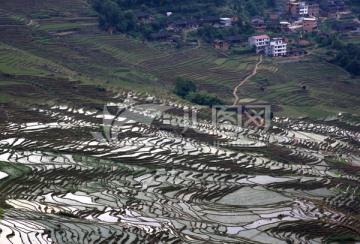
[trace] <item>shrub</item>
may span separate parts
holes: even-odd
[[[196,86],[194,82],[190,80],[187,80],[181,77],[177,77],[176,80],[175,88],[173,92],[174,93],[179,96],[183,98],[184,98],[191,92],[196,92]]]
[[[201,91],[197,92],[197,88],[194,82],[193,81],[184,79],[185,78],[178,77],[176,80],[175,90],[174,88],[173,93],[191,102],[201,105],[205,105],[209,106],[216,105],[221,105],[225,103],[215,94],[213,93],[208,93],[204,91]]]
[[[339,236],[331,237],[326,240],[326,243],[332,243],[336,242],[340,243],[351,242],[355,242],[359,240],[359,238],[355,236],[349,235],[345,235],[343,236]]]
[[[79,217],[68,211],[59,211],[61,212],[55,213],[58,215],[71,218],[79,218]]]
[[[221,105],[225,103],[214,93],[209,93],[202,91],[199,92],[190,92],[185,98],[185,99],[197,104],[202,105],[212,106],[213,105]]]
[[[106,89],[103,87],[98,85],[96,88],[97,91],[100,92],[106,92]]]

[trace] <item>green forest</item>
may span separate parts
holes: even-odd
[[[136,34],[140,33],[143,37],[147,37],[150,33],[157,32],[163,28],[166,22],[173,20],[181,19],[189,17],[199,19],[205,16],[229,16],[236,15],[241,19],[233,29],[228,30],[229,34],[240,32],[252,33],[252,29],[249,23],[250,17],[254,15],[263,15],[266,8],[275,6],[275,0],[233,0],[223,1],[215,0],[205,1],[201,0],[193,1],[178,1],[164,0],[154,1],[132,0],[92,0],[91,2],[93,7],[99,16],[99,26],[105,30],[111,27],[122,33]],[[154,15],[158,15],[156,19],[147,24],[138,24],[135,18],[135,13],[140,12],[151,13]],[[212,37],[220,37],[224,34],[217,32],[213,29],[209,28],[200,34],[208,39]],[[170,18],[166,17],[165,13],[170,11],[174,13]]]

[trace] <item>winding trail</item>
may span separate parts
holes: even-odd
[[[238,88],[244,84],[246,82],[252,77],[257,74],[257,70],[259,65],[261,64],[263,60],[263,56],[261,54],[259,62],[256,64],[252,74],[248,76],[235,87],[233,93],[234,97],[234,101],[233,105],[236,105],[238,102],[239,98],[237,94]]]

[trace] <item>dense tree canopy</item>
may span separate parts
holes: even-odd
[[[317,40],[321,47],[327,47],[329,50],[329,54],[333,55],[333,50],[337,51],[333,62],[346,70],[351,74],[355,76],[360,76],[360,44],[350,43],[346,45],[342,43],[338,36],[332,35],[329,36],[318,36],[316,40]]]
[[[133,9],[141,7],[139,6],[144,6],[154,8],[164,7],[171,8],[175,8],[181,5],[185,9],[189,9],[198,6],[208,5],[212,5],[218,7],[222,7],[227,6],[233,9],[238,10],[244,8],[249,8],[253,11],[258,11],[266,6],[270,6],[274,5],[274,0],[184,0],[180,1],[176,0],[114,0],[121,8],[128,9]],[[93,3],[98,4],[105,1],[103,0],[92,0]]]
[[[175,88],[173,92],[177,95],[183,98],[184,98],[191,92],[196,92],[196,86],[194,82],[190,80],[185,79],[181,77],[178,77],[176,80]]]
[[[196,85],[193,81],[178,77],[176,80],[175,88],[173,91],[175,94],[191,102],[201,105],[208,105],[206,106],[219,105],[224,104],[224,103],[216,94],[204,92],[205,91],[197,91],[197,89]]]
[[[338,51],[335,59],[335,63],[336,63],[345,69],[350,73],[353,75],[358,76],[360,75],[360,45],[358,44],[349,44],[345,46],[342,46]]]
[[[206,106],[221,105],[225,103],[215,94],[213,93],[208,93],[204,91],[199,91],[201,92],[191,92],[184,98],[187,100],[200,105],[208,105]]]
[[[188,16],[198,18],[210,15],[224,15],[228,16],[235,15],[240,18],[236,25],[227,32],[246,33],[251,33],[252,29],[249,23],[250,16],[257,15],[263,15],[265,7],[273,5],[273,1],[269,0],[190,0],[179,1],[171,0],[91,0],[92,5],[99,15],[99,24],[104,29],[111,27],[115,28],[121,32],[130,32],[135,31],[140,32],[145,35],[150,32],[156,32],[163,27],[163,20],[160,18],[147,25],[137,25],[133,14],[139,11],[146,11],[150,9],[155,13],[164,13],[168,11],[174,12],[174,16]],[[217,33],[213,28],[207,28],[201,35],[208,39],[215,37],[220,37],[225,33]]]

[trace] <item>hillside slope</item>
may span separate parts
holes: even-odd
[[[173,87],[173,82],[178,75],[194,80],[200,89],[216,93],[230,103],[233,99],[232,92],[237,84],[252,72],[258,57],[246,54],[226,56],[216,51],[206,44],[189,46],[178,49],[165,45],[154,43],[143,43],[121,35],[109,35],[98,29],[96,15],[87,3],[79,0],[69,1],[15,1],[3,0],[0,11],[1,51],[0,71],[7,74],[26,74],[35,76],[64,77],[74,80],[80,80],[88,84],[95,84],[115,89],[127,88],[156,93],[167,94]],[[331,112],[358,112],[360,102],[356,92],[358,80],[351,79],[349,74],[337,67],[327,63],[316,57],[309,57],[302,60],[274,60],[266,59],[260,67],[258,75],[253,77],[247,85],[240,89],[241,98],[253,98],[268,101],[274,105],[275,112],[321,117]],[[301,88],[305,85],[309,89],[305,91]],[[326,113],[319,113],[322,109]]]

